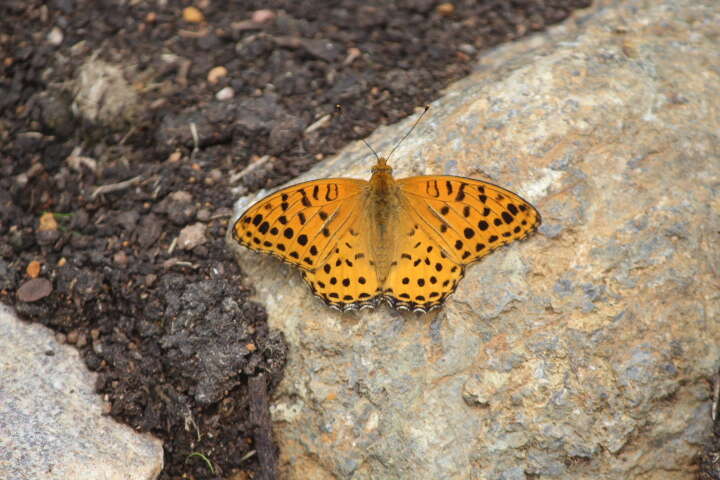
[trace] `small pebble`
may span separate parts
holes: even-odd
[[[122,250],[120,250],[113,255],[113,260],[115,264],[121,267],[123,267],[127,266],[129,260],[127,254]]]
[[[20,302],[34,302],[48,296],[52,291],[52,285],[50,281],[44,278],[35,278],[23,283],[21,287],[17,291],[17,297]]]
[[[33,279],[38,277],[40,273],[41,267],[41,263],[36,260],[32,260],[28,265],[26,269],[26,273],[29,277]]]
[[[200,23],[205,21],[203,13],[197,8],[193,6],[190,6],[183,9],[183,18],[186,22],[193,23]]]
[[[202,208],[197,212],[196,216],[197,220],[201,222],[208,222],[210,219],[211,213],[208,209],[204,208]]]
[[[251,18],[254,23],[264,23],[269,22],[274,20],[276,16],[272,10],[264,9],[260,9],[262,10],[257,10],[253,13]]]
[[[228,71],[226,67],[222,66],[218,66],[211,69],[208,73],[207,78],[210,83],[213,84],[219,83],[220,79],[228,75]]]
[[[436,12],[441,15],[444,16],[449,16],[453,14],[455,9],[454,3],[446,2],[445,3],[439,4],[436,8]]]
[[[180,202],[187,203],[191,202],[193,198],[191,193],[186,191],[180,190],[178,191],[172,192],[169,196],[170,199],[175,202]]]
[[[221,170],[216,168],[214,168],[209,171],[209,177],[213,179],[213,181],[219,181],[223,178],[223,174]]]
[[[56,26],[51,29],[47,36],[47,42],[54,46],[59,46],[63,41],[64,36],[62,30]]]
[[[67,335],[67,342],[74,345],[78,342],[79,334],[77,330],[71,330]]]
[[[49,231],[58,229],[58,224],[56,220],[54,215],[50,212],[46,212],[41,215],[39,220],[39,224],[38,231]]]
[[[216,93],[216,99],[220,101],[223,101],[231,99],[234,97],[234,92],[233,88],[228,86],[220,90]]]
[[[473,55],[477,53],[477,48],[474,46],[470,44],[466,43],[459,45],[458,49],[462,52],[468,55]]]

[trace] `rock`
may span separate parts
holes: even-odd
[[[69,137],[75,131],[75,119],[71,109],[72,100],[67,93],[62,91],[50,90],[51,91],[39,93],[34,99],[36,103],[36,116],[46,131],[64,138]]]
[[[272,94],[267,94],[256,98],[247,98],[239,100],[237,105],[235,122],[240,128],[249,133],[257,133],[268,130],[273,127],[277,121],[284,118],[288,115],[283,107],[279,103],[276,95]]]
[[[12,432],[12,435],[0,435],[0,478],[21,480],[30,479],[62,480],[71,478],[120,480],[129,478],[151,480],[157,477],[163,466],[163,451],[161,442],[148,434],[141,435],[103,415],[103,402],[94,392],[96,374],[88,372],[74,347],[57,344],[53,332],[39,324],[30,324],[20,321],[7,307],[0,305],[0,423],[4,432]]]
[[[311,55],[327,62],[332,62],[342,55],[343,53],[338,45],[331,41],[326,39],[302,39],[301,44],[306,51]]]
[[[269,143],[272,154],[278,154],[284,151],[292,145],[296,139],[302,135],[305,125],[300,118],[293,116],[289,116],[275,124],[270,132],[269,139]]]
[[[720,263],[717,244],[720,165],[720,90],[718,82],[720,3],[632,0],[577,13],[562,25],[484,54],[474,74],[450,87],[411,136],[398,148],[390,162],[397,177],[422,174],[446,174],[478,177],[510,188],[538,207],[545,221],[538,235],[500,250],[468,269],[464,280],[442,310],[429,316],[402,315],[384,308],[355,315],[334,313],[312,297],[297,271],[275,259],[237,248],[239,261],[268,311],[270,325],[283,331],[291,347],[289,361],[272,410],[281,453],[281,478],[411,478],[421,471],[424,478],[465,479],[559,478],[694,479],[694,460],[710,435],[711,381],[720,366],[720,305],[713,267]],[[337,176],[368,178],[373,160],[366,147],[358,143],[295,181]],[[395,126],[378,130],[367,142],[386,155],[416,120],[415,116]],[[238,202],[237,214],[258,196]]]
[[[113,218],[114,223],[120,226],[125,230],[129,232],[133,231],[137,224],[140,217],[140,215],[137,211],[132,210],[128,211],[122,211],[116,212],[116,214]]]
[[[163,201],[156,205],[155,211],[166,213],[169,219],[178,226],[186,225],[191,220],[195,217],[198,207],[192,203],[192,196],[188,193],[183,191],[179,191],[167,196]]]
[[[186,227],[181,230],[177,240],[177,247],[184,250],[191,250],[207,241],[206,235],[207,225],[202,223],[196,223]]]
[[[229,141],[232,137],[233,129],[227,127],[234,122],[236,105],[232,102],[214,102],[200,109],[196,107],[186,109],[180,112],[169,114],[163,118],[156,134],[157,141],[160,146],[165,146],[170,151],[180,146],[195,148],[196,144],[196,138],[193,134],[193,130],[197,135],[197,146],[202,147],[219,144]]]
[[[138,227],[138,242],[142,248],[147,248],[153,245],[161,235],[163,227],[163,220],[155,214],[151,213],[150,214],[143,216]]]

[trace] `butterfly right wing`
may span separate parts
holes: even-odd
[[[391,270],[383,288],[387,299],[395,308],[426,312],[438,307],[456,288],[464,273],[465,266],[478,260],[503,245],[526,237],[537,229],[541,221],[539,211],[516,194],[493,184],[470,178],[447,176],[421,176],[397,180],[403,200],[398,226],[402,241],[398,242],[399,249],[394,255],[396,266]]]
[[[352,209],[368,184],[363,180],[336,178],[310,181],[287,187],[260,200],[247,209],[234,223],[232,234],[234,239],[240,244],[252,250],[277,256],[289,263],[294,264],[304,270],[312,270],[323,263],[332,252],[335,245],[349,227],[353,216],[360,213]]]

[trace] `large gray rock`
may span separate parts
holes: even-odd
[[[57,343],[52,331],[38,324],[29,324],[20,320],[6,307],[0,304],[0,478],[7,480],[65,480],[70,479],[97,480],[153,480],[163,468],[163,451],[161,442],[149,435],[141,435],[103,415],[103,401],[94,393],[95,375],[87,371],[75,348]]]
[[[274,327],[282,329],[291,345],[290,360],[273,411],[286,479],[521,479],[532,478],[693,479],[693,458],[709,435],[711,398],[707,380],[720,366],[720,296],[718,289],[720,213],[720,2],[670,1],[630,1],[577,14],[573,22],[486,54],[474,75],[452,86],[391,160],[397,176],[440,173],[486,178],[519,193],[539,208],[545,220],[539,234],[494,253],[468,271],[456,293],[436,315],[401,315],[384,308],[355,315],[334,313],[312,297],[295,270],[273,259],[245,251],[238,252]],[[372,159],[363,145],[355,145],[299,180],[345,175],[368,178]],[[387,153],[415,118],[379,131],[368,140],[379,151]],[[240,211],[257,197],[239,203]]]

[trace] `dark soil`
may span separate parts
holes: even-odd
[[[364,137],[381,124],[395,122],[433,99],[441,88],[470,71],[477,52],[563,20],[573,9],[589,6],[590,0],[458,1],[450,4],[427,0],[377,1],[289,1],[197,2],[206,22],[191,23],[182,19],[187,2],[130,2],[75,0],[4,0],[0,6],[0,293],[0,301],[14,306],[25,318],[53,327],[60,340],[77,346],[90,369],[99,373],[97,390],[111,400],[111,416],[141,431],[150,431],[165,442],[165,468],[160,478],[227,478],[234,474],[267,479],[276,478],[277,453],[270,426],[268,400],[282,376],[287,350],[282,333],[268,329],[264,307],[248,300],[242,272],[225,249],[224,236],[236,194],[284,183],[353,139]],[[93,58],[118,66],[140,100],[138,105],[110,120],[91,120],[72,107],[82,66]],[[188,226],[201,229],[190,246],[176,240]],[[220,65],[228,71],[215,85],[208,81],[208,72]],[[232,87],[235,97],[220,102],[214,95],[224,87]],[[251,20],[258,9],[270,9],[270,18],[261,24]],[[343,105],[344,115],[334,115],[335,104]]]

